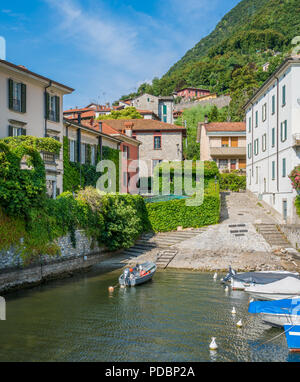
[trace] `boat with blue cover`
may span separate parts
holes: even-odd
[[[128,286],[130,287],[143,284],[151,280],[156,272],[157,268],[156,264],[151,262],[147,262],[142,264],[138,264],[133,268],[126,268],[123,273],[119,278],[119,284],[122,286]]]
[[[291,352],[300,352],[300,326],[298,325],[285,325],[284,328],[287,341],[288,347]]]
[[[255,301],[250,303],[248,312],[254,314],[259,314],[263,321],[268,324],[275,327],[282,327],[289,324],[294,325],[300,325],[300,297],[295,298],[273,301]]]

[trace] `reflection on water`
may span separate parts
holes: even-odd
[[[135,288],[127,289],[116,289],[113,295],[109,295],[108,286],[116,284],[120,271],[105,274],[87,275],[69,280],[55,282],[48,285],[7,296],[7,321],[0,322],[0,361],[205,361],[283,361],[300,362],[300,356],[296,354],[289,354],[284,335],[269,343],[263,343],[280,334],[280,330],[271,328],[261,323],[260,318],[248,314],[248,296],[243,292],[230,291],[226,294],[223,286],[212,280],[212,275],[177,271],[158,272],[152,282]],[[212,352],[208,349],[212,337],[216,337],[219,348],[217,352]],[[236,324],[241,318],[244,324],[243,328],[237,328]],[[233,305],[237,311],[236,317],[231,315]]]

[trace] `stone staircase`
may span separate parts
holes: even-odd
[[[122,255],[131,259],[138,257],[150,251],[155,250],[159,251],[166,250],[174,245],[181,243],[181,242],[194,237],[204,232],[205,228],[186,231],[178,231],[170,232],[155,234],[145,234],[136,242],[134,246],[122,252]]]
[[[177,250],[164,250],[158,254],[156,263],[157,267],[162,269],[166,269],[172,261],[176,256],[178,252]]]
[[[291,243],[287,240],[285,236],[276,224],[259,224],[255,226],[257,230],[272,247],[281,248],[290,248],[292,247]]]

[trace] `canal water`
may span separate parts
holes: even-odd
[[[50,283],[40,287],[7,295],[7,321],[0,321],[0,361],[179,361],[300,361],[300,355],[289,353],[284,335],[269,343],[263,343],[282,333],[280,329],[271,328],[261,323],[260,318],[247,314],[248,298],[245,292],[224,291],[224,287],[209,274],[178,271],[157,272],[153,281],[145,285],[129,289],[116,289],[113,295],[109,295],[108,287],[116,284],[120,271],[104,272],[99,269],[92,273]],[[217,353],[210,352],[209,345],[212,337],[216,337],[219,348]],[[244,328],[236,328],[236,322],[241,319],[244,323]],[[231,312],[233,305],[237,311],[237,316],[233,317]]]

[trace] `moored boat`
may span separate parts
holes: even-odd
[[[285,325],[284,328],[287,341],[288,347],[291,352],[300,352],[300,326],[298,325]]]
[[[157,269],[157,267],[155,263],[149,262],[148,262],[141,264],[137,264],[136,267],[132,268],[126,268],[123,273],[119,278],[119,284],[122,286],[134,286],[143,284],[151,280],[155,273]]]
[[[300,325],[300,298],[296,298],[292,299],[288,299],[275,301],[255,301],[250,303],[249,308],[249,313],[258,314],[264,322],[272,326],[277,327],[282,327],[289,324],[294,325]]]
[[[255,285],[251,285],[250,287],[245,288],[245,291],[253,298],[260,300],[276,300],[291,299],[300,296],[300,280],[296,278],[290,276],[281,280],[271,283],[263,285],[259,284]]]
[[[245,290],[245,288],[258,284],[263,285],[272,283],[283,279],[287,277],[293,277],[299,279],[299,273],[295,272],[281,271],[270,271],[250,272],[238,273],[230,267],[228,274],[221,280],[224,282],[230,282],[233,290]]]

